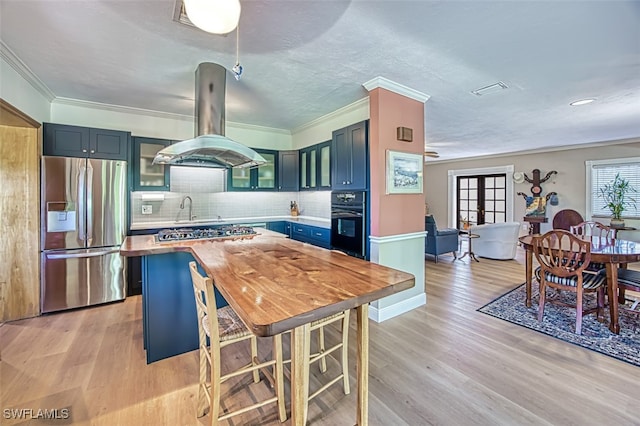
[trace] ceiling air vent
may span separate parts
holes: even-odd
[[[508,86],[504,83],[500,81],[499,82],[471,91],[472,94],[479,96],[485,95],[503,90],[508,88]]]
[[[196,28],[194,24],[190,21],[186,13],[184,4],[182,0],[176,0],[174,9],[173,20],[177,22],[191,27]]]
[[[174,9],[173,20],[181,24],[197,30],[202,31],[191,22],[186,12],[183,0],[176,0]],[[214,34],[218,36],[227,37],[227,34]]]

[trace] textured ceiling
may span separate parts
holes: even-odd
[[[240,39],[240,61],[245,70],[240,82],[228,77],[226,117],[230,121],[291,130],[366,96],[362,84],[378,75],[432,96],[425,106],[426,145],[440,153],[440,160],[640,137],[640,2],[632,1],[257,1],[241,0]],[[102,0],[80,1],[46,0],[0,0],[0,38],[56,96],[189,115],[193,115],[194,71],[200,62],[216,62],[230,69],[235,63],[236,32],[223,36],[212,35],[174,22],[175,0]],[[477,97],[470,91],[501,81],[509,88]],[[568,106],[572,100],[595,97],[597,101],[581,107]]]

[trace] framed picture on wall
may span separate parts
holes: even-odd
[[[387,150],[386,153],[387,157],[386,170],[386,184],[387,194],[412,194],[410,193],[421,194],[423,191],[423,158],[422,154],[409,153]]]

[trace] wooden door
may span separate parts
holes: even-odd
[[[458,226],[461,230],[465,221],[472,225],[488,223],[498,223],[506,221],[506,174],[497,174],[495,175],[459,176],[457,179],[457,216],[459,220]]]
[[[0,323],[39,315],[40,310],[39,239],[39,139],[38,123],[25,116],[4,101],[0,101],[0,214],[1,219],[0,224],[0,258]]]

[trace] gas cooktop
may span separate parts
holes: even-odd
[[[200,239],[211,239],[235,237],[239,237],[252,236],[257,234],[252,227],[246,226],[222,226],[220,227],[194,229],[190,228],[165,229],[158,232],[155,236],[156,242],[165,242]]]

